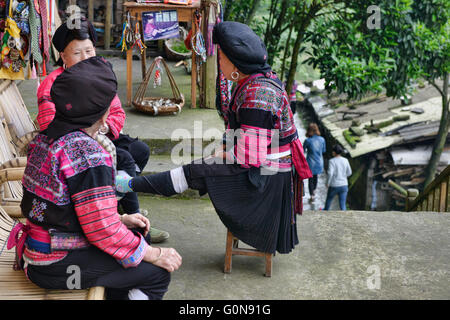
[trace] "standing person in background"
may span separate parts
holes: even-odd
[[[352,175],[352,171],[350,165],[347,159],[341,156],[343,149],[340,145],[335,145],[332,152],[333,158],[329,161],[328,172],[328,176],[327,183],[328,191],[324,210],[329,210],[331,204],[334,197],[338,194],[339,200],[340,209],[346,211],[346,201],[348,190],[348,182],[347,178]]]
[[[311,170],[313,177],[308,179],[308,184],[310,196],[311,201],[314,200],[315,192],[317,185],[318,179],[318,175],[322,173],[324,169],[323,153],[327,152],[326,151],[326,146],[325,139],[322,137],[317,124],[312,122],[308,127],[306,134],[307,138],[304,143],[304,149],[307,154],[306,158],[309,166]]]
[[[291,110],[294,115],[296,111],[296,101],[297,103],[296,95],[298,84],[298,82],[294,79],[291,90],[288,94],[290,103]],[[284,87],[286,88],[287,82],[286,80],[285,82],[283,82]],[[289,73],[286,73],[285,77],[288,79]]]

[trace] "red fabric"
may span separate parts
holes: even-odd
[[[55,107],[50,95],[51,88],[56,78],[65,70],[62,66],[48,75],[40,85],[37,92],[38,104],[38,110],[37,121],[39,125],[40,131],[42,131],[46,129],[53,119],[55,114]],[[109,135],[113,140],[118,138],[120,132],[124,126],[126,115],[122,107],[119,97],[116,95],[112,101],[110,107],[110,112],[106,122],[111,130]]]
[[[298,174],[300,179],[303,180],[307,179],[312,177],[312,174],[305,157],[304,154],[302,145],[299,139],[295,139],[297,140],[292,141],[290,145],[291,145],[291,153],[293,161],[296,171]]]

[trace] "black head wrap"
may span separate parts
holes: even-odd
[[[266,74],[271,72],[271,67],[267,63],[267,50],[262,40],[246,25],[238,22],[227,21],[216,24],[213,31],[213,42],[219,45],[221,49],[231,62],[243,73],[249,75],[257,73],[261,73]]]
[[[117,92],[117,80],[112,68],[111,64],[101,57],[92,57],[78,63],[67,69],[57,77],[52,86],[50,95],[55,106],[55,116],[45,132],[48,137],[55,139],[77,129],[86,128],[91,126],[95,123],[105,114]]]
[[[55,32],[52,38],[52,42],[54,46],[58,52],[63,52],[69,43],[73,40],[81,40],[90,39],[95,47],[97,40],[97,35],[94,27],[90,21],[83,17],[78,25],[76,21],[69,21],[69,27],[67,22],[62,24]],[[63,65],[62,59],[60,57],[56,65]]]

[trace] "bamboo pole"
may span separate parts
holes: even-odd
[[[393,181],[389,179],[388,184],[389,182],[389,185],[399,192],[404,196],[407,197],[408,195],[407,189],[406,191],[403,187],[402,187]]]

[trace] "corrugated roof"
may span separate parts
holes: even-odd
[[[441,97],[433,87],[428,87],[417,92],[412,99],[414,103],[408,106],[407,110],[402,106],[400,100],[386,99],[365,104],[361,104],[352,109],[346,107],[342,107],[335,110],[327,107],[325,100],[317,97],[312,97],[308,99],[312,104],[323,125],[327,128],[330,133],[340,144],[346,148],[351,157],[357,157],[401,143],[413,141],[420,138],[432,136],[436,134],[442,112],[442,102]],[[409,115],[409,120],[397,121],[390,125],[380,129],[381,133],[388,133],[393,130],[395,134],[389,135],[385,135],[377,133],[366,133],[360,137],[361,141],[357,143],[355,148],[352,148],[344,138],[343,132],[349,128],[353,119],[343,120],[343,113],[344,111],[357,112],[364,113],[360,116],[352,115],[361,122],[358,128],[364,128],[365,125],[370,125],[372,119],[375,124],[383,121],[388,120],[395,116],[402,115]],[[420,114],[410,111],[414,108],[421,108],[424,112]]]

